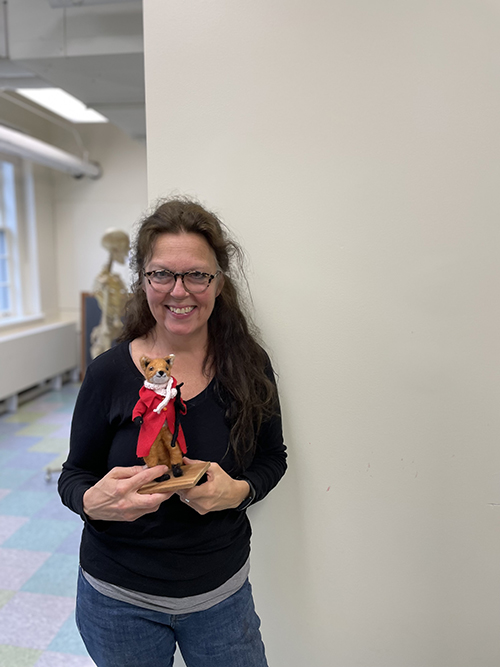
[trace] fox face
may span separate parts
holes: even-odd
[[[176,356],[172,354],[164,358],[160,358],[150,359],[145,356],[141,357],[140,362],[142,368],[147,381],[153,384],[163,384],[167,383],[171,375],[171,370],[175,357]]]

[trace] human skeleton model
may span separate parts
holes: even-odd
[[[108,229],[104,235],[101,242],[103,247],[109,251],[109,259],[95,280],[93,291],[101,310],[101,321],[91,332],[90,340],[91,344],[90,353],[92,360],[110,347],[121,331],[122,327],[121,318],[127,298],[127,290],[120,276],[111,272],[113,261],[124,264],[129,251],[129,237],[125,232],[115,229]]]

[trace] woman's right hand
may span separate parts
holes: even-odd
[[[167,471],[167,466],[162,465],[145,469],[141,466],[125,467],[115,467],[109,472],[97,483],[86,491],[83,497],[83,508],[86,515],[91,519],[109,521],[134,521],[143,515],[156,512],[161,503],[170,498],[174,492],[162,493],[139,494],[138,490],[143,486],[161,476]]]

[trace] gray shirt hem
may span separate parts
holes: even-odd
[[[134,591],[111,584],[95,578],[82,569],[84,577],[92,587],[102,594],[113,599],[154,611],[170,614],[184,614],[207,610],[226,599],[238,591],[244,585],[249,573],[250,565],[249,558],[242,568],[226,582],[214,590],[203,594],[181,598],[176,598],[152,595]]]

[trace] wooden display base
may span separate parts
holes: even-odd
[[[163,493],[191,488],[195,486],[211,465],[209,462],[201,462],[185,465],[180,465],[184,475],[177,477],[171,476],[171,479],[161,482],[152,482],[145,485],[139,489],[138,493],[142,494]]]

